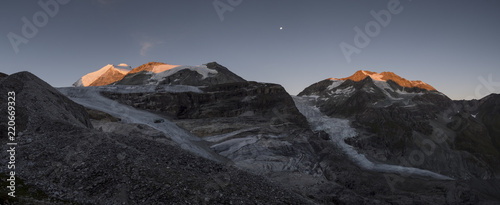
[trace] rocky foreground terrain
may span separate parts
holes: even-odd
[[[299,97],[291,97],[280,85],[247,81],[217,63],[211,63],[198,67],[169,68],[169,73],[154,73],[166,64],[150,63],[142,66],[120,79],[113,75],[114,82],[104,86],[55,89],[31,73],[23,72],[10,75],[0,75],[0,91],[3,95],[9,91],[16,91],[16,129],[18,133],[16,159],[16,199],[3,194],[0,199],[2,204],[494,204],[500,202],[500,187],[495,154],[498,132],[498,101],[495,95],[481,100],[455,102],[426,86],[417,86],[407,89],[389,81],[390,89],[380,89],[371,78],[364,78],[360,81],[346,79],[322,81],[304,90]],[[438,143],[432,154],[426,155],[422,163],[412,164],[413,150],[422,150],[414,139],[431,139],[439,133],[437,128],[451,137]],[[9,152],[2,152],[0,162],[7,165]],[[2,136],[6,136],[6,122],[3,118],[0,125]],[[8,166],[1,166],[2,178],[8,178]],[[1,100],[0,112],[6,113],[7,103]],[[465,110],[476,116],[471,118],[463,114]],[[111,82],[104,76],[99,76],[101,81]],[[399,163],[401,158],[406,158],[409,163]],[[0,143],[7,144],[7,138],[2,138]]]

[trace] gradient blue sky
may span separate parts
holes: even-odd
[[[339,46],[341,42],[353,44],[355,34],[354,27],[364,28],[367,23],[374,20],[369,11],[387,9],[388,0],[358,0],[354,1],[314,0],[244,0],[231,11],[224,13],[224,21],[220,20],[211,0],[122,0],[105,0],[71,1],[65,5],[61,5],[57,14],[48,21],[28,43],[19,45],[19,53],[15,53],[7,36],[9,31],[22,36],[23,16],[31,21],[36,12],[43,11],[36,1],[2,1],[0,16],[2,20],[0,47],[0,71],[9,74],[26,70],[35,74],[55,87],[69,86],[82,76],[109,64],[127,63],[133,67],[152,61],[183,65],[197,65],[216,61],[247,80],[278,83],[284,86],[289,93],[296,94],[312,83],[331,77],[346,77],[361,69],[378,72],[391,71],[410,80],[421,80],[430,84],[453,99],[479,98],[491,92],[500,93],[500,1],[426,0],[419,1],[401,0],[402,13],[393,15],[391,20],[360,54],[353,54],[351,63],[347,62]],[[493,83],[486,83],[490,76]],[[227,0],[219,1],[229,5]]]

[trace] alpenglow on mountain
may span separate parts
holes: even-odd
[[[131,68],[129,65],[123,63],[116,66],[111,64],[105,66],[98,70],[85,75],[78,80],[78,81],[73,84],[73,86],[78,87],[98,86],[107,85],[115,82],[122,79],[126,75],[130,72]]]
[[[404,162],[408,166],[431,171],[456,179],[480,178],[485,179],[494,178],[500,171],[500,136],[496,128],[491,128],[493,124],[498,125],[498,120],[494,120],[500,113],[484,113],[486,98],[476,101],[466,102],[454,101],[428,84],[420,81],[409,81],[390,72],[377,73],[366,71],[357,71],[354,75],[342,79],[332,78],[315,83],[304,89],[299,95],[317,108],[324,114],[330,117],[338,117],[350,120],[350,125],[356,129],[358,134],[344,140],[359,153],[372,161],[395,165]],[[497,101],[499,96],[491,95],[489,103]],[[419,153],[418,161],[414,159],[415,153]],[[358,162],[367,161],[362,157]],[[492,105],[491,112],[495,109]]]
[[[397,75],[392,72],[385,72],[379,73],[368,71],[363,70],[359,70],[354,74],[352,76],[340,79],[332,78],[329,79],[332,80],[340,80],[344,81],[350,79],[348,80],[359,81],[363,80],[367,77],[369,77],[373,80],[378,81],[385,81],[383,82],[391,81],[396,83],[402,87],[411,88],[420,88],[426,90],[435,91],[436,89],[428,84],[423,82],[419,80],[415,81],[411,81],[401,77]]]
[[[244,82],[244,79],[233,73],[226,68],[214,62],[198,66],[178,65],[174,65],[158,62],[150,62],[130,70],[126,70],[121,67],[116,67],[112,65],[108,65],[97,71],[88,74],[84,76],[73,85],[77,87],[98,86],[115,84],[116,85],[189,85],[196,86],[216,84],[220,83],[239,82]],[[123,66],[127,64],[119,64]]]

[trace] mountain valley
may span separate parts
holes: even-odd
[[[248,81],[215,62],[197,66],[173,65],[156,62],[151,62],[132,69],[128,64],[108,65],[79,79],[72,87],[54,88],[29,72],[0,75],[0,91],[4,93],[16,91],[18,104],[17,111],[18,149],[16,175],[23,182],[16,200],[4,197],[0,199],[5,204],[286,204],[494,204],[500,202],[500,130],[500,95],[493,94],[482,99],[467,101],[454,101],[425,82],[407,80],[391,72],[378,73],[360,70],[348,78],[329,78],[309,86],[296,96],[292,96],[279,84]],[[2,152],[2,162],[8,159],[8,152]],[[2,101],[1,112],[6,112],[6,102]],[[7,167],[1,167],[1,174],[8,173]],[[4,132],[6,124],[3,120],[0,126]]]

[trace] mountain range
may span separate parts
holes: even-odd
[[[410,81],[391,72],[379,73],[361,70],[346,78],[329,78],[313,84],[295,96],[290,96],[281,85],[248,81],[215,62],[197,66],[173,65],[151,62],[132,69],[126,64],[108,65],[79,79],[72,87],[55,89],[31,73],[23,72],[7,75],[0,74],[0,92],[16,91],[18,105],[16,109],[19,151],[16,156],[19,197],[14,199],[4,196],[0,200],[5,204],[63,204],[67,203],[84,204],[249,204],[494,204],[500,202],[500,130],[500,95],[494,94],[478,100],[464,101],[453,101],[430,85],[420,81]],[[9,169],[0,166],[0,173],[6,177]],[[0,112],[6,113],[6,102],[2,101]],[[7,152],[1,152],[1,158],[6,165]],[[2,120],[1,129],[8,130]]]
[[[149,62],[131,70],[127,70],[128,64],[121,64],[117,66],[114,66],[110,64],[94,72],[88,74],[84,76],[72,85],[79,87],[110,85],[157,85],[161,84],[170,85],[190,85],[197,86],[213,84],[217,84],[235,82],[241,82],[245,80],[231,72],[226,68],[213,63],[209,63],[205,65],[197,66],[185,66],[173,65],[157,62]]]

